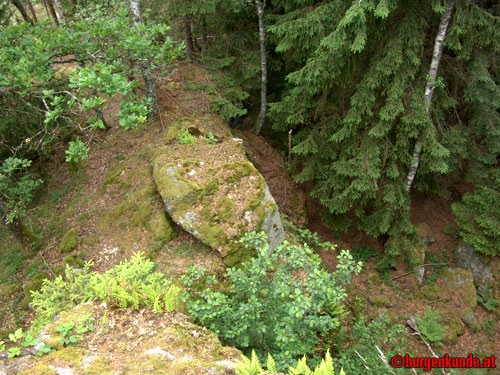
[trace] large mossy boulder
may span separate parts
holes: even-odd
[[[143,374],[196,375],[221,375],[234,374],[235,361],[241,359],[242,353],[237,349],[223,346],[213,332],[192,323],[185,315],[178,313],[154,313],[149,311],[117,310],[107,310],[103,304],[86,303],[78,306],[67,312],[62,313],[46,327],[40,336],[41,342],[37,347],[45,343],[57,349],[54,353],[40,357],[25,354],[19,358],[0,360],[0,373],[27,375],[55,375],[59,374],[104,375],[118,374],[129,375]],[[61,344],[61,334],[56,328],[71,321],[76,323],[89,320],[94,329],[81,335],[77,345],[65,347]]]
[[[267,234],[271,251],[284,240],[284,231],[276,203],[271,195],[263,177],[246,158],[239,139],[229,137],[214,144],[198,141],[190,145],[175,145],[156,152],[152,159],[154,180],[165,205],[166,210],[174,222],[204,243],[220,253],[226,265],[231,266],[241,263],[254,255],[253,250],[243,246],[238,242],[245,232],[256,231],[263,231]]]

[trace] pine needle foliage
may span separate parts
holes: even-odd
[[[420,138],[423,143],[422,155],[415,185],[416,189],[439,192],[441,175],[461,170],[470,171],[470,179],[478,182],[488,180],[492,168],[497,167],[500,141],[499,93],[498,82],[500,76],[498,66],[500,9],[483,2],[457,1],[437,79],[434,85],[436,92],[429,114],[426,109],[424,95],[435,38],[444,6],[442,1],[398,2],[394,0],[330,1],[323,2],[292,0],[282,6],[269,30],[271,36],[288,67],[287,84],[280,99],[270,104],[270,113],[276,131],[294,131],[294,152],[299,167],[298,182],[314,181],[311,195],[327,208],[329,226],[336,230],[345,230],[354,222],[369,235],[387,237],[386,254],[391,258],[405,253],[413,247],[416,231],[410,220],[410,198],[405,185],[415,143]]]

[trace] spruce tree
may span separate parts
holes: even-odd
[[[410,221],[410,197],[406,180],[412,163],[415,146],[421,145],[422,154],[414,187],[418,190],[437,188],[444,173],[455,172],[465,167],[480,175],[478,181],[488,179],[489,172],[497,163],[500,122],[498,118],[498,68],[494,65],[500,43],[499,8],[487,2],[455,1],[437,78],[428,77],[436,38],[448,2],[436,0],[414,1],[374,0],[321,2],[297,0],[285,2],[269,31],[290,72],[287,76],[287,84],[280,101],[270,104],[270,113],[276,130],[296,132],[293,152],[301,156],[298,182],[314,181],[312,195],[327,208],[330,224],[336,229],[346,229],[350,224],[349,218],[355,217],[359,228],[374,236],[389,236],[386,245],[387,254],[393,256],[411,248],[416,230]],[[430,80],[435,93],[430,108],[426,104],[425,89]]]

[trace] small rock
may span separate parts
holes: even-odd
[[[77,248],[78,240],[77,234],[75,229],[70,229],[63,237],[60,243],[59,247],[59,251],[61,254],[70,252]]]
[[[158,347],[147,350],[145,353],[147,355],[159,355],[167,358],[170,360],[175,360],[175,356],[164,350],[159,347]]]
[[[476,252],[472,246],[469,245],[459,246],[455,253],[455,261],[459,267],[469,270],[473,277],[476,288],[481,289],[485,286],[494,282],[494,278],[491,266],[488,264],[488,259]]]
[[[477,332],[481,329],[481,325],[479,321],[470,307],[468,307],[462,311],[461,316],[462,321],[470,328],[472,332]]]
[[[393,305],[390,301],[388,297],[383,295],[370,295],[368,298],[369,302],[375,306],[378,307],[392,307]]]
[[[54,370],[56,371],[57,375],[73,375],[74,373],[72,369],[70,368],[66,368],[56,367]]]

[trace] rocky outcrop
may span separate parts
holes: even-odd
[[[468,245],[459,246],[455,253],[455,259],[458,266],[465,269],[469,270],[473,276],[476,287],[480,290],[487,285],[491,286],[494,282],[494,278],[491,265],[488,262],[488,258],[476,252],[472,246]]]
[[[477,305],[477,295],[475,286],[473,280],[472,274],[467,270],[459,268],[447,268],[443,273],[444,287],[445,285],[446,290],[452,297],[454,301],[460,305],[474,309]]]
[[[63,313],[52,323],[48,325],[42,334],[43,341],[57,348],[55,352],[41,357],[26,355],[17,358],[0,360],[0,375],[14,374],[25,375],[77,375],[104,375],[113,374],[134,375],[138,374],[201,375],[225,375],[234,374],[235,360],[241,359],[241,352],[234,348],[224,347],[213,333],[190,322],[187,317],[179,313],[164,313],[156,314],[145,311],[117,311],[107,310],[105,306],[89,303],[76,307],[67,313]],[[75,321],[81,317],[90,318],[94,329],[82,335],[76,346],[64,347],[60,345],[60,333],[54,328],[70,321]]]
[[[152,159],[154,181],[165,205],[166,210],[174,222],[205,244],[218,251],[226,265],[233,266],[254,256],[254,250],[243,246],[238,242],[245,232],[256,231],[263,231],[267,234],[271,251],[284,240],[284,231],[276,203],[270,193],[264,179],[252,164],[246,158],[240,139],[218,135],[218,143],[206,142],[201,128],[198,132],[189,131],[197,136],[192,144],[176,144],[175,137],[169,136],[167,141],[175,143],[164,150],[157,150]],[[191,125],[185,128],[193,129]]]

